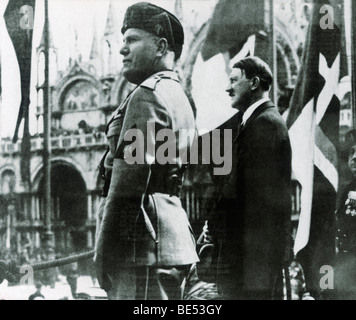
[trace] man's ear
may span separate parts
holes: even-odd
[[[162,56],[168,51],[168,43],[166,39],[164,38],[160,38],[157,42],[157,56],[161,57]]]
[[[260,85],[260,78],[256,76],[252,78],[251,83],[251,89],[252,91],[257,90]]]

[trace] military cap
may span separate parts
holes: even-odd
[[[184,33],[182,25],[176,17],[165,9],[147,2],[140,2],[128,7],[127,11],[126,11],[121,31],[123,35],[128,28],[136,28],[144,30],[161,38],[165,38],[170,46],[171,44],[173,51],[175,47],[181,47],[184,42]],[[178,56],[181,54],[181,48]]]

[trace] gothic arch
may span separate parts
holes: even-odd
[[[65,165],[70,167],[74,170],[78,172],[83,180],[86,181],[85,177],[85,173],[83,169],[84,168],[81,168],[80,164],[74,161],[73,159],[61,157],[56,157],[51,160],[51,166],[52,168],[59,165]],[[33,190],[38,192],[39,185],[41,180],[43,176],[43,163],[41,162],[33,172],[31,179],[33,187]]]
[[[92,76],[84,72],[80,72],[80,74],[74,75],[68,75],[58,86],[57,94],[54,98],[54,104],[53,102],[54,111],[60,111],[62,110],[63,100],[68,90],[74,85],[79,82],[84,81],[85,81],[93,85],[98,91],[100,95],[100,99],[101,101],[102,97],[100,82]]]
[[[0,194],[6,194],[15,192],[16,182],[16,175],[15,170],[12,166],[6,165],[7,166],[3,166],[0,170]]]
[[[1,167],[0,168],[0,177],[4,172],[8,171],[11,171],[15,173],[16,171],[15,167],[12,165],[7,164]]]

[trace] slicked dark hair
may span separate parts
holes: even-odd
[[[175,55],[175,56],[174,60],[177,61],[180,57],[182,52],[183,46],[179,44],[174,44],[176,45],[169,45],[169,50],[173,51]]]
[[[257,57],[248,57],[241,60],[234,64],[233,68],[237,68],[243,70],[247,79],[251,79],[256,76],[260,78],[260,84],[263,90],[268,91],[273,83],[273,76],[270,68],[266,62],[261,59]]]

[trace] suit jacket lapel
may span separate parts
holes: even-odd
[[[240,133],[239,135],[248,127],[251,122],[253,122],[255,118],[256,118],[263,112],[267,109],[275,106],[274,105],[272,102],[273,101],[268,101],[264,103],[255,110],[247,121],[241,128],[239,133]]]

